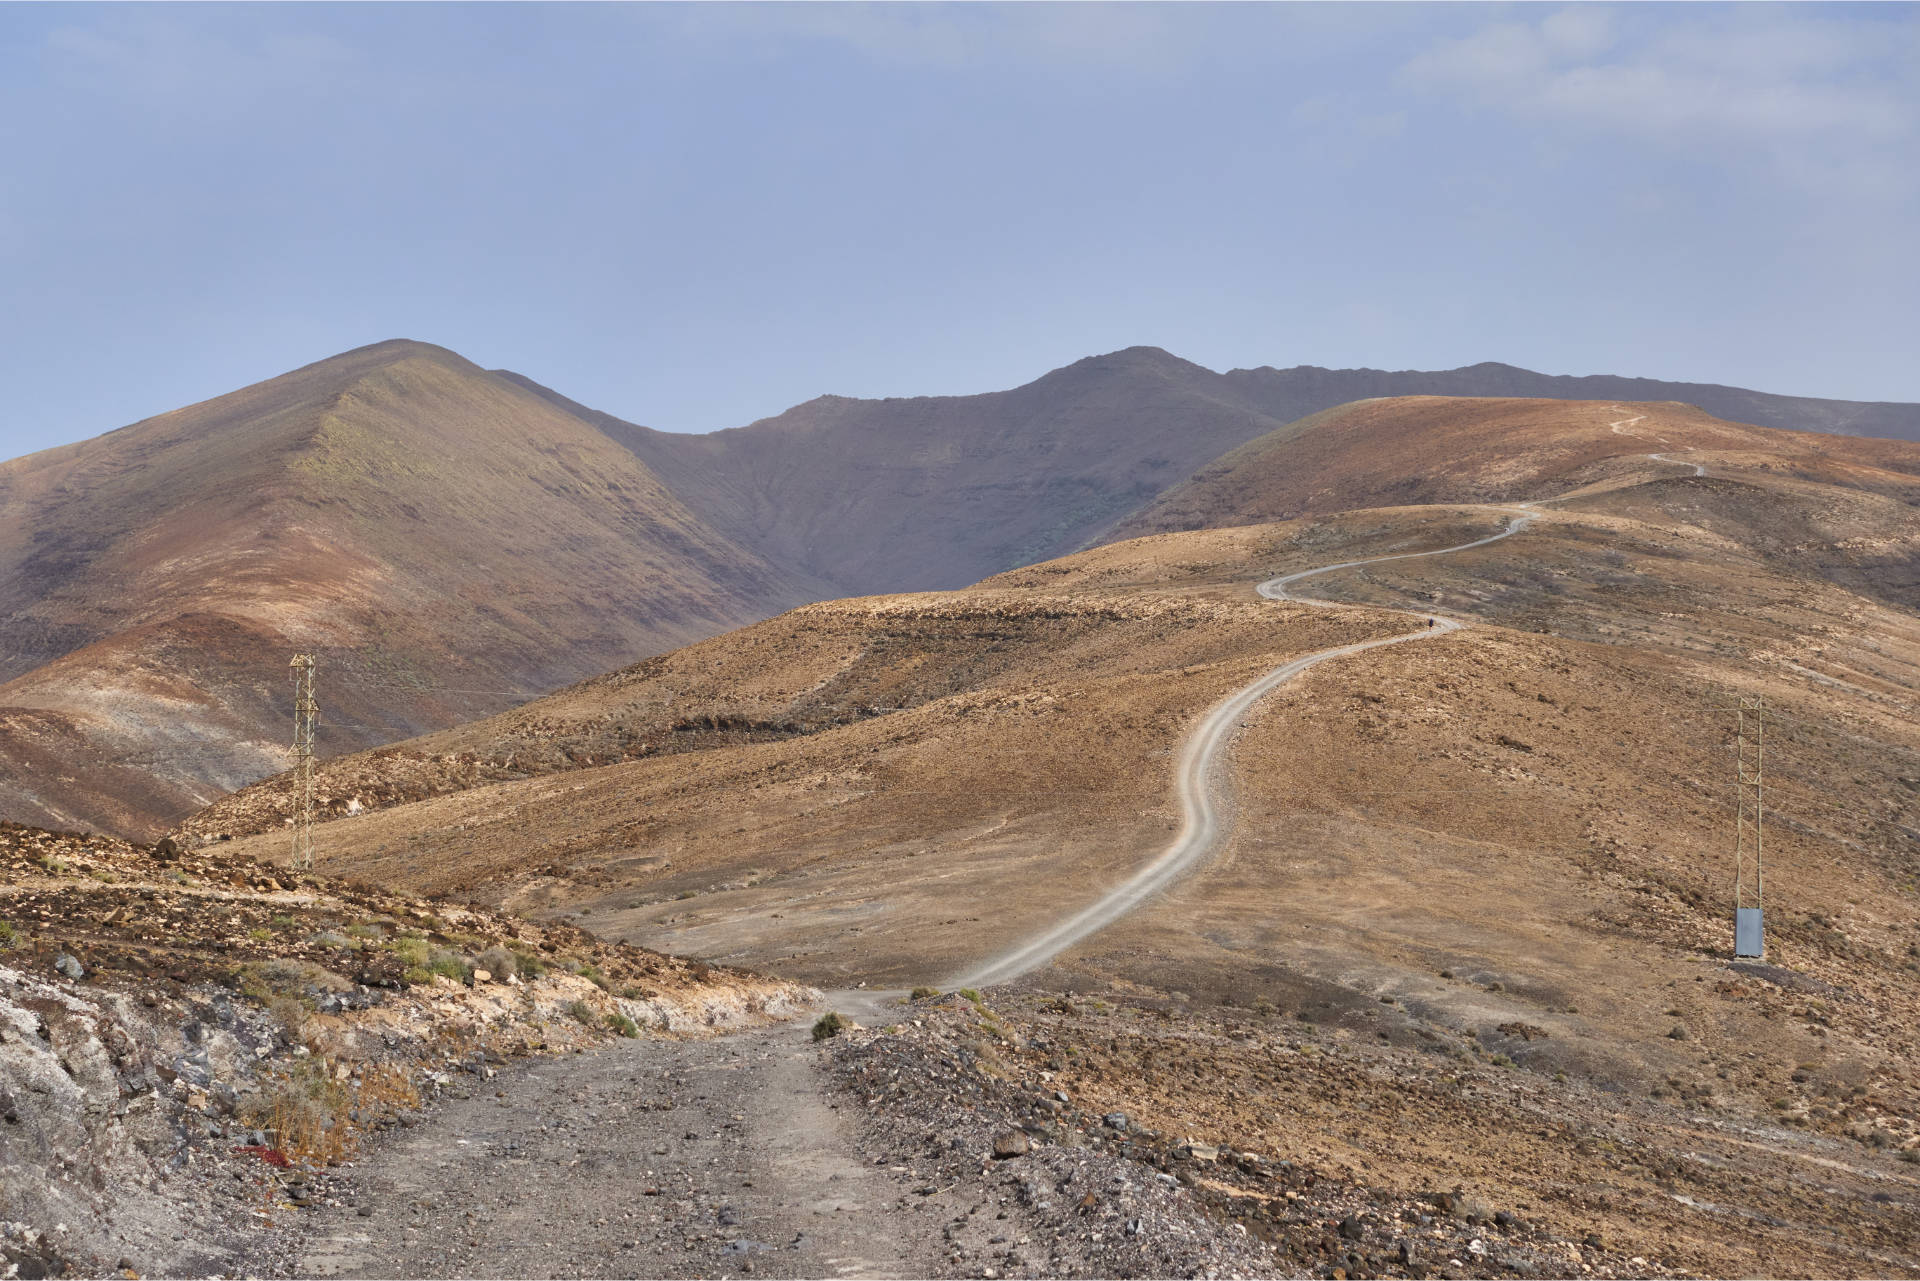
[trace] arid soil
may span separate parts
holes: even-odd
[[[1920,737],[1914,728],[1916,536],[1901,459],[1766,442],[1767,434],[1634,411],[1566,423],[1571,463],[1481,450],[1472,499],[1144,537],[999,576],[968,591],[814,605],[425,742],[328,763],[323,790],[336,816],[317,830],[325,866],[567,919],[597,932],[827,985],[936,982],[1020,942],[1098,897],[1168,841],[1172,753],[1206,708],[1292,655],[1413,626],[1409,606],[1474,624],[1444,637],[1321,665],[1256,706],[1232,743],[1232,836],[1211,862],[1147,909],[1096,935],[988,1003],[988,1076],[1049,1071],[1097,1108],[1137,1113],[1153,1131],[1310,1166],[1346,1210],[1289,1222],[1286,1195],[1223,1200],[1288,1270],[1488,1272],[1499,1258],[1547,1272],[1913,1274],[1913,1163],[1920,1158]],[[1767,958],[1757,965],[1730,957],[1732,703],[1768,700]],[[1520,534],[1470,551],[1346,570],[1302,586],[1352,611],[1259,601],[1253,583],[1315,565],[1459,544],[1499,529],[1520,498],[1550,498]],[[269,782],[197,816],[186,835],[275,856],[285,792]],[[954,1053],[910,1048],[921,1029],[899,1036],[900,1094],[950,1104]],[[1456,1240],[1438,1196],[1452,1186],[1537,1233]],[[1020,1041],[1081,1047],[1023,1060]]]
[[[414,1122],[421,1108],[442,1097],[466,1095],[508,1062],[635,1038],[697,1036],[790,1015],[816,995],[792,984],[685,962],[492,913],[262,868],[218,849],[183,853],[145,851],[108,839],[3,826],[0,843],[0,1272],[17,1277],[120,1274],[207,1275],[283,1265],[304,1210],[320,1200],[325,1171],[349,1160],[368,1136]]]

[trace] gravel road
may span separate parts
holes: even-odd
[[[1232,829],[1223,814],[1231,790],[1222,776],[1221,759],[1251,709],[1270,692],[1318,664],[1382,647],[1441,637],[1469,625],[1461,620],[1402,610],[1423,624],[1419,631],[1319,650],[1287,662],[1238,690],[1213,708],[1183,743],[1176,775],[1176,792],[1184,819],[1174,841],[1127,879],[1087,907],[1005,953],[977,965],[948,981],[951,987],[983,987],[1012,980],[1049,962],[1054,956],[1130,914],[1213,855]],[[1360,559],[1301,571],[1263,581],[1255,590],[1268,599],[1331,608],[1347,608],[1342,604],[1291,595],[1288,586],[1310,577],[1382,562],[1444,555],[1488,545],[1525,529],[1537,514],[1521,508],[1495,508],[1510,518],[1504,528],[1487,537],[1445,548]]]
[[[297,1275],[354,1277],[435,1276],[511,1277],[682,1276],[841,1277],[927,1275],[935,1268],[924,1244],[903,1240],[887,1205],[898,1193],[886,1174],[856,1156],[853,1117],[842,1112],[825,1086],[806,1022],[682,1042],[637,1039],[600,1052],[518,1064],[369,1151],[317,1211]]]

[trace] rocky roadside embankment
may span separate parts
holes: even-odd
[[[1464,1277],[1920,1274],[1911,1166],[1834,1138],[1617,1094],[1441,1043],[1370,1044],[1338,1027],[1110,992],[1106,999],[1022,991],[923,996],[831,1042],[843,1104],[862,1115],[862,1145],[897,1174],[900,1207],[937,1221],[949,1276],[1225,1275]]]
[[[913,1185],[900,1206],[939,1218],[947,1275],[972,1277],[1069,1276],[1392,1276],[1427,1277],[1589,1275],[1617,1277],[1657,1275],[1662,1269],[1543,1231],[1452,1186],[1422,1198],[1335,1177],[1313,1165],[1157,1129],[1136,1114],[1090,1111],[1063,1074],[1038,1066],[1067,1047],[1039,1029],[1022,1028],[983,1003],[958,994],[914,1002],[900,1023],[843,1034],[835,1043],[835,1073],[849,1105],[861,1111],[867,1144]]]
[[[598,941],[579,931],[260,867],[209,851],[144,850],[116,840],[0,825],[0,1277],[127,1274],[217,1275],[244,1255],[251,1270],[272,1266],[276,1240],[290,1248],[299,1208],[324,1197],[324,1170],[345,1160],[365,1134],[411,1123],[437,1097],[464,1094],[514,1056],[575,1051],[623,1037],[692,1035],[787,1017],[815,999],[811,989]]]

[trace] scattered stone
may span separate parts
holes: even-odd
[[[995,1159],[1003,1160],[1027,1155],[1031,1149],[1031,1143],[1026,1133],[1016,1130],[1009,1130],[995,1136],[992,1145],[992,1154]]]
[[[72,980],[80,980],[84,975],[84,970],[76,958],[66,953],[60,953],[54,963],[54,967],[57,972]]]

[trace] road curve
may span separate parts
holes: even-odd
[[[1009,981],[1049,962],[1056,955],[1125,916],[1195,868],[1215,851],[1231,826],[1219,802],[1227,790],[1217,766],[1242,717],[1266,694],[1319,663],[1381,647],[1439,637],[1471,625],[1468,621],[1404,610],[1397,611],[1431,624],[1405,634],[1326,649],[1290,661],[1240,689],[1210,711],[1183,744],[1175,785],[1183,813],[1183,825],[1172,843],[1089,906],[1007,952],[979,964],[949,982],[950,987],[976,987]],[[1258,594],[1273,600],[1332,608],[1351,606],[1290,594],[1290,586],[1303,580],[1351,568],[1399,560],[1445,555],[1481,547],[1513,535],[1534,522],[1540,504],[1560,500],[1549,498],[1509,505],[1486,505],[1508,517],[1508,523],[1493,535],[1449,547],[1334,563],[1268,579],[1257,585]],[[1649,452],[1647,459],[1692,468],[1695,476],[1707,476],[1706,466]],[[1639,436],[1629,429],[1645,414],[1609,423],[1614,434]]]
[[[1129,914],[1212,855],[1230,829],[1230,817],[1222,813],[1226,790],[1218,765],[1242,719],[1262,697],[1315,665],[1377,648],[1442,636],[1470,625],[1460,620],[1410,611],[1397,611],[1422,620],[1421,628],[1404,634],[1329,648],[1291,660],[1231,694],[1212,709],[1182,744],[1175,787],[1184,818],[1176,839],[1125,880],[1084,909],[1007,952],[982,963],[949,981],[948,987],[976,987],[1009,981],[1050,961],[1057,954]],[[1256,590],[1267,599],[1334,608],[1351,606],[1292,595],[1288,587],[1308,578],[1375,563],[1449,554],[1481,547],[1508,537],[1529,525],[1536,514],[1518,507],[1500,507],[1511,518],[1504,528],[1489,536],[1450,547],[1341,562],[1279,576],[1260,583]]]

